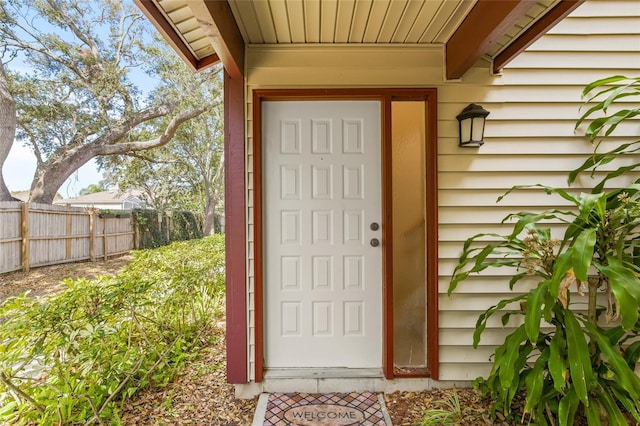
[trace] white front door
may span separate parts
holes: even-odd
[[[264,252],[265,368],[380,368],[382,364],[382,298],[381,247],[370,240],[381,240],[381,104],[377,101],[270,101],[262,103],[264,176]]]

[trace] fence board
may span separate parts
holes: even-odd
[[[42,266],[86,260],[105,259],[109,257],[125,253],[134,248],[134,235],[132,219],[128,214],[118,217],[101,217],[82,208],[17,202],[0,202],[0,273],[18,270],[27,270],[31,267]]]
[[[21,269],[21,202],[0,202],[0,272],[17,270]]]

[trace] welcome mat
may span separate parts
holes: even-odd
[[[312,393],[270,393],[268,397],[262,426],[345,426],[350,425],[381,426],[389,425],[388,416],[385,416],[384,401],[379,398],[377,394],[369,392],[359,393],[330,393],[326,394]]]

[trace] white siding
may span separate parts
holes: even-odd
[[[567,188],[567,173],[582,163],[592,149],[581,132],[574,133],[574,124],[580,113],[582,88],[593,80],[617,74],[640,75],[640,7],[637,0],[590,0],[508,65],[500,75],[491,76],[488,64],[481,62],[458,82],[443,81],[443,54],[441,48],[410,46],[389,46],[386,50],[364,46],[309,47],[305,48],[251,47],[247,48],[247,115],[248,221],[252,219],[252,114],[251,91],[256,88],[365,87],[436,87],[438,91],[439,262],[440,379],[444,381],[466,381],[488,373],[490,367],[489,356],[510,329],[503,329],[497,317],[491,321],[478,350],[470,350],[475,322],[482,311],[508,295],[508,272],[497,269],[463,282],[451,298],[446,295],[449,280],[465,239],[480,232],[508,232],[509,228],[499,222],[510,212],[566,206],[566,202],[534,190],[514,194],[496,205],[496,198],[513,185],[538,183]],[[487,122],[484,146],[477,150],[458,148],[456,115],[470,102],[478,103],[491,112]],[[248,234],[250,378],[254,372],[253,329],[253,227],[249,221]],[[637,137],[637,125],[621,127],[618,142]],[[581,178],[571,189],[577,191],[590,185],[587,178]],[[560,232],[562,226],[552,223],[551,228]]]

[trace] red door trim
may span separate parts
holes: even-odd
[[[247,341],[246,266],[246,222],[245,218],[246,206],[245,164],[244,83],[242,79],[238,80],[231,78],[225,70],[224,75],[224,107],[225,203],[225,246],[226,256],[225,260],[226,278],[226,320],[227,382],[236,384],[247,383]]]
[[[262,119],[261,108],[262,97],[259,91],[254,90],[253,95],[253,144],[252,148],[253,156],[253,214],[254,236],[254,328],[255,340],[254,344],[255,354],[255,382],[262,382],[264,367],[264,342],[263,269],[263,241],[262,184]]]
[[[427,246],[427,341],[429,377],[438,379],[438,323],[437,300],[438,295],[437,242],[437,109],[436,88],[385,88],[357,89],[266,89],[253,91],[253,201],[254,249],[255,367],[255,382],[262,382],[264,367],[263,230],[263,217],[262,200],[263,194],[262,171],[262,102],[272,100],[380,100],[382,104],[382,164],[383,266],[383,370],[386,378],[393,379],[393,320],[391,200],[391,100],[424,100],[427,105],[427,147],[426,151],[427,183],[426,205],[427,219],[426,223],[428,239]]]
[[[390,95],[386,95],[383,100],[382,109],[383,113],[382,120],[382,153],[381,157],[382,197],[382,269],[383,291],[383,362],[382,367],[385,378],[390,379],[394,378],[393,341],[394,337],[393,328],[393,243],[392,196],[392,131],[391,120],[392,116],[391,103],[392,99]]]
[[[437,145],[438,140],[437,129],[437,93],[435,88],[433,92],[426,100],[427,106],[426,115],[426,147],[425,151],[426,185],[426,197],[425,201],[427,243],[426,252],[426,268],[427,290],[426,312],[427,326],[427,366],[431,379],[439,380],[439,331],[438,280],[439,276],[438,267],[439,256],[438,251],[438,170],[437,162],[438,158]]]

